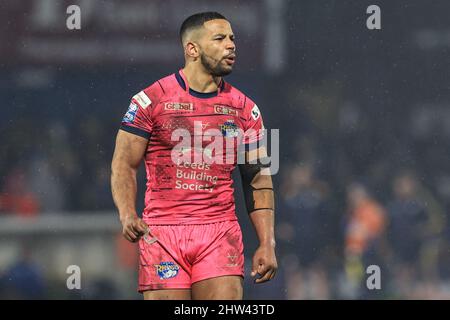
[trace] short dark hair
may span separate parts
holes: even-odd
[[[203,12],[192,15],[185,19],[180,28],[180,32],[179,34],[181,43],[183,38],[183,37],[186,33],[188,31],[194,28],[202,27],[204,23],[211,20],[220,19],[226,20],[229,21],[223,15],[217,12]]]

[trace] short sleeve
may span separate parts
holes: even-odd
[[[121,127],[122,130],[138,135],[147,139],[149,139],[151,135],[152,129],[152,122],[151,115],[153,106],[153,102],[151,98],[151,90],[143,90],[138,93],[132,97],[130,104],[122,120]]]
[[[244,109],[244,115],[246,118],[246,124],[244,130],[244,134],[243,143],[247,145],[251,144],[255,144],[263,138],[264,134],[264,128],[262,116],[260,111],[257,105],[253,101],[248,98],[246,98]]]

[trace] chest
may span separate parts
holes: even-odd
[[[236,142],[242,137],[244,129],[242,110],[229,103],[217,101],[161,101],[156,108],[152,118],[153,126],[152,134],[157,142],[166,146],[174,146],[178,144],[181,139],[188,141],[204,148],[212,142],[214,142],[218,145],[225,145]]]

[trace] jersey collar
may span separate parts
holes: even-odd
[[[189,87],[187,79],[182,70],[181,68],[179,71],[175,73],[175,76],[178,83],[184,91],[185,91],[191,95],[198,98],[210,98],[215,97],[221,92],[224,90],[225,83],[223,79],[224,78],[222,78],[217,91],[206,93],[196,91],[190,88]]]

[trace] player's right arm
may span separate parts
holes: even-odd
[[[143,158],[147,148],[149,139],[152,131],[152,101],[150,95],[154,101],[158,94],[153,88],[162,88],[158,85],[153,85],[133,96],[116,138],[116,144],[112,161],[111,186],[113,198],[115,204],[119,212],[120,220],[123,227],[123,235],[128,241],[136,242],[147,230],[147,226],[137,215],[135,206],[137,191],[137,184],[136,177],[139,165]]]
[[[116,139],[116,143],[111,168],[111,184],[113,199],[116,206],[119,212],[120,220],[123,227],[123,235],[128,241],[135,242],[147,231],[147,226],[137,215],[135,203],[136,202],[137,186],[136,177],[139,165],[143,157],[147,147],[148,139],[119,129]]]

